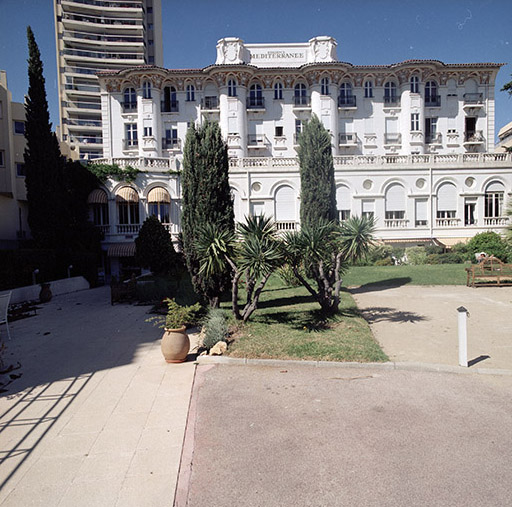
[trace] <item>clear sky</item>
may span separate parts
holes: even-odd
[[[204,67],[215,62],[217,39],[228,36],[236,36],[249,43],[268,42],[304,42],[317,35],[332,35],[338,42],[338,59],[357,65],[390,64],[409,59],[436,59],[448,63],[496,62],[509,64],[499,71],[496,87],[496,130],[512,120],[512,99],[499,89],[512,78],[512,0],[431,0],[424,2],[413,0],[220,0],[162,0],[164,55],[164,65],[169,68],[189,68]],[[53,7],[53,0],[0,0],[0,18],[2,22],[0,33],[0,68],[7,71],[8,84],[16,101],[22,102],[28,86],[26,63],[27,57],[26,26],[31,25],[42,54],[51,118],[55,128],[58,123],[58,109]]]

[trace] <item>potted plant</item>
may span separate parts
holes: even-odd
[[[164,329],[161,345],[162,353],[167,363],[177,363],[185,361],[190,348],[190,341],[186,331],[186,324],[194,320],[195,316],[200,309],[199,302],[191,306],[181,306],[173,299],[167,297],[164,301],[167,305],[167,312],[165,318],[154,318]]]

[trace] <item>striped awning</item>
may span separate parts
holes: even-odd
[[[468,242],[470,238],[466,237],[459,237],[441,238],[437,237],[439,238],[435,238],[435,242],[439,244],[440,246],[451,247],[458,243],[466,243]]]
[[[137,193],[133,188],[126,186],[125,187],[121,187],[116,193],[116,201],[138,202],[139,198]]]
[[[107,204],[107,195],[105,191],[101,189],[94,189],[89,195],[87,200],[88,204]]]
[[[136,250],[135,243],[132,242],[128,243],[120,243],[111,245],[108,247],[107,256],[110,257],[131,257],[135,256]]]
[[[166,203],[170,203],[170,196],[168,191],[162,187],[156,187],[152,189],[151,189],[149,193],[148,192],[147,201],[148,203],[161,202]]]

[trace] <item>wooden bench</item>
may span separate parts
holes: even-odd
[[[465,268],[467,273],[467,286],[474,287],[492,284],[496,284],[499,286],[508,285],[512,285],[512,264],[506,264],[494,256],[491,256],[486,258],[477,264],[473,265],[469,268]]]
[[[10,305],[8,311],[8,317],[9,321],[13,321],[25,318],[30,316],[37,315],[37,307],[35,302],[27,301],[28,302],[15,303]]]

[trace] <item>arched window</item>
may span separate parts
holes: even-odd
[[[349,188],[345,185],[341,185],[336,188],[336,201],[338,217],[339,223],[350,218],[351,208],[351,193]]]
[[[157,217],[162,224],[170,224],[170,196],[167,190],[162,187],[156,187],[151,189],[147,196],[148,208],[148,214]]]
[[[391,81],[389,81],[385,83],[384,90],[384,103],[387,104],[395,104],[397,101],[397,88],[395,83]]]
[[[237,84],[235,80],[234,79],[230,79],[229,81],[228,79],[228,96],[231,97],[236,97],[237,95]]]
[[[195,88],[194,86],[189,84],[186,88],[186,101],[192,102],[195,101]]]
[[[138,232],[139,216],[139,200],[137,192],[133,188],[126,186],[119,188],[116,194],[116,201],[118,216],[118,233],[133,232]]]
[[[306,85],[303,83],[299,83],[295,85],[294,90],[294,101],[295,105],[307,105]]]
[[[329,86],[329,79],[326,77],[325,77],[321,79],[321,95],[330,95]]]
[[[108,202],[107,195],[105,191],[101,189],[94,189],[89,195],[87,200],[92,217],[91,217],[94,224],[102,229],[106,232],[104,229],[109,223]]]
[[[373,96],[373,85],[372,81],[365,81],[364,86],[365,98],[372,98]]]
[[[340,86],[339,98],[338,103],[339,101],[339,106],[355,106],[355,97],[353,96],[352,87],[351,83],[342,83]]]
[[[133,111],[137,109],[137,101],[136,92],[134,88],[125,88],[123,96],[124,94],[123,111],[125,112],[129,111]]]
[[[403,186],[397,183],[390,185],[386,191],[385,198],[385,216],[386,220],[399,220],[404,219],[405,215],[405,190]]]
[[[418,76],[412,76],[410,79],[410,92],[413,93],[419,93],[419,80]]]
[[[251,84],[249,92],[249,100],[248,107],[253,108],[264,107],[264,101],[262,93],[262,88],[260,84]]]
[[[143,98],[146,99],[150,99],[152,98],[151,89],[151,82],[149,81],[144,81],[143,84]]]
[[[283,98],[283,86],[281,82],[276,82],[274,86],[274,99],[277,100],[282,100]]]
[[[163,99],[161,104],[161,108],[162,112],[166,113],[173,112],[179,112],[179,105],[177,99],[177,92],[175,86],[165,86],[163,92]]]
[[[440,97],[438,96],[438,92],[437,83],[434,81],[428,81],[425,85],[425,105],[430,107],[435,106],[440,106]]]
[[[275,219],[278,229],[295,229],[296,213],[296,198],[294,189],[286,184],[278,188],[275,193]]]
[[[452,183],[444,183],[437,189],[437,219],[449,219],[456,218],[457,210],[457,193],[456,186]]]
[[[485,212],[484,214],[485,218],[498,218],[503,216],[504,187],[502,183],[498,181],[489,183],[485,190]]]

